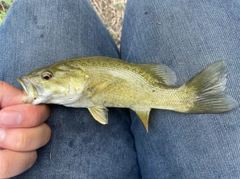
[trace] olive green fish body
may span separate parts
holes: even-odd
[[[156,97],[164,96],[168,94],[171,95],[170,89],[177,91],[175,86],[171,87],[166,85],[161,77],[157,79],[153,79],[153,76],[145,71],[145,70],[141,67],[145,65],[140,65],[128,63],[119,60],[113,59],[97,58],[96,60],[92,60],[86,59],[86,64],[82,62],[78,65],[79,61],[74,61],[76,62],[75,66],[79,66],[87,74],[89,74],[89,81],[88,90],[91,95],[91,100],[98,104],[104,104],[109,107],[149,107],[149,105],[153,105],[157,108],[161,108],[159,105],[159,101]],[[99,89],[96,96],[94,91]],[[102,89],[101,85],[105,87]],[[73,60],[71,64],[74,64]],[[91,63],[87,62],[91,61]],[[94,95],[91,94],[94,93]]]
[[[103,124],[107,124],[107,107],[114,107],[129,108],[135,111],[148,131],[148,125],[149,113],[152,108],[172,110],[187,113],[212,113],[225,112],[231,110],[237,106],[237,102],[229,96],[223,93],[226,81],[225,76],[225,69],[222,60],[211,65],[186,83],[180,86],[174,86],[176,79],[174,72],[164,65],[152,64],[133,64],[117,59],[105,57],[85,57],[81,58],[65,60],[44,68],[38,69],[32,72],[25,77],[17,79],[22,85],[29,97],[28,102],[33,104],[46,103],[50,103],[61,104],[70,107],[84,107],[88,108],[90,112],[96,120]]]

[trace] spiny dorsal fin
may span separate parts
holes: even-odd
[[[148,125],[150,110],[152,109],[149,108],[145,109],[141,109],[133,108],[132,109],[138,116],[141,120],[145,127],[148,133]]]
[[[95,120],[102,124],[108,124],[108,109],[106,107],[102,106],[96,106],[88,108],[89,112],[91,113]]]
[[[139,64],[140,67],[150,74],[155,78],[161,83],[163,83],[167,85],[174,85],[176,82],[176,77],[175,72],[170,69],[170,68],[165,65],[161,64]]]

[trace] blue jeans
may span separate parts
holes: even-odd
[[[227,0],[209,1],[205,0],[191,1],[186,0],[180,1],[170,0],[166,1],[154,0],[149,1],[139,0],[128,0],[123,27],[120,53],[111,37],[87,0],[69,0],[65,1],[53,0],[15,0],[4,23],[0,28],[0,79],[20,87],[15,78],[24,75],[34,69],[68,58],[99,55],[120,58],[127,61],[137,63],[164,63],[176,72],[179,84],[183,83],[214,61],[222,59],[226,62],[228,74],[227,93],[240,102],[240,2],[236,0]],[[30,179],[35,178],[52,179],[59,178],[135,179],[139,178],[154,179],[170,179],[174,178],[183,179],[220,179],[240,178],[240,109],[222,114],[182,114],[170,111],[158,110],[152,110],[148,134],[136,115],[127,109],[109,108],[109,124],[104,126],[95,121],[86,109],[74,109],[55,105],[51,105],[51,114],[48,123],[52,130],[52,137],[50,142],[38,151],[38,159],[33,167],[16,178]]]

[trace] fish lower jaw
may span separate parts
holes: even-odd
[[[48,101],[52,98],[49,96],[43,96],[39,95],[39,96],[31,98],[29,99],[33,101],[30,103],[36,105],[45,103],[46,104],[50,102]]]
[[[36,101],[38,98],[38,96],[34,95],[33,96],[30,92],[29,94],[28,92],[27,97],[26,103],[31,104],[38,104],[40,103],[36,103]]]
[[[37,98],[33,97],[35,98],[30,97],[29,96],[26,102],[26,103],[30,104],[34,104],[34,100]]]

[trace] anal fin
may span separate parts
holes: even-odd
[[[138,116],[141,120],[147,131],[148,133],[148,128],[149,116],[151,109],[149,108],[143,108],[145,109],[137,108],[132,108],[132,109]]]
[[[102,106],[94,106],[87,109],[89,110],[89,111],[95,120],[102,124],[108,124],[108,109],[106,107]]]

